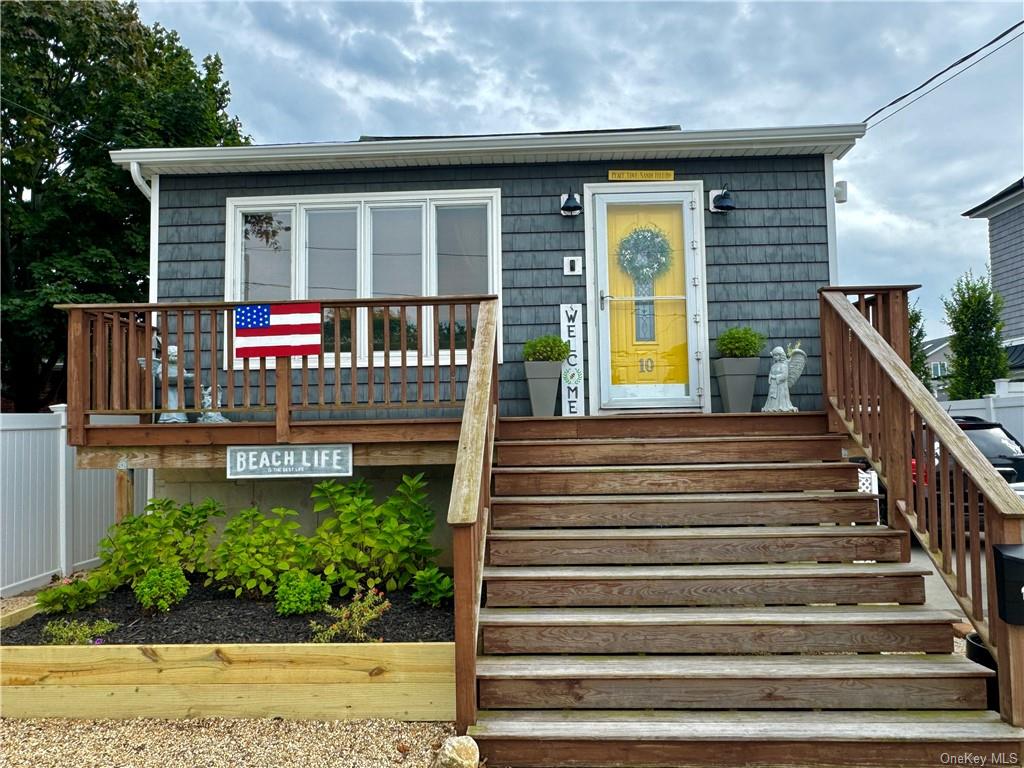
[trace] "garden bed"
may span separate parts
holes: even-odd
[[[103,637],[104,644],[305,643],[311,640],[310,620],[329,625],[333,619],[324,613],[293,616],[278,616],[273,600],[259,601],[235,598],[232,592],[218,590],[215,586],[203,587],[201,583],[193,584],[184,600],[168,612],[143,615],[130,588],[122,587],[92,606],[58,617],[91,621],[106,619],[119,624],[117,629]],[[434,608],[412,601],[409,591],[395,591],[387,596],[393,607],[368,627],[368,634],[385,642],[451,642],[454,638],[452,608]],[[3,646],[44,644],[42,629],[54,616],[38,614],[2,632],[0,642]],[[339,598],[334,603],[344,602],[347,598]]]

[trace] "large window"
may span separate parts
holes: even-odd
[[[500,294],[500,193],[495,189],[405,193],[385,193],[232,198],[227,201],[225,300],[263,302],[292,299],[315,299],[324,302],[365,298]],[[451,325],[442,307],[437,344],[443,351]],[[466,329],[458,316],[455,323],[457,346]],[[375,319],[375,326],[384,324],[383,317]],[[330,323],[330,309],[324,313]]]

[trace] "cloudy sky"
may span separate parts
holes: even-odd
[[[177,30],[196,56],[219,51],[233,92],[232,108],[257,143],[345,140],[368,134],[484,133],[680,124],[687,130],[856,122],[1021,19],[1021,3],[926,2],[680,3],[483,3],[140,2],[142,19]],[[918,293],[930,336],[944,333],[940,300],[963,270],[984,271],[987,261],[987,222],[963,219],[960,214],[1023,175],[1024,157],[1024,41],[1020,38],[876,128],[836,167],[836,178],[849,181],[850,202],[837,208],[842,283],[922,283]]]

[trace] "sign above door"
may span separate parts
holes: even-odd
[[[608,170],[608,181],[674,181],[675,170]]]

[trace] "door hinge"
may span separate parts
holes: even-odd
[[[697,206],[696,200],[691,199],[689,202],[689,206],[690,210],[694,210],[698,207]]]
[[[700,360],[702,359],[703,355],[702,356],[702,351],[698,350],[697,349],[694,354],[695,359],[699,361]]]
[[[704,389],[701,385],[696,388],[696,393],[698,397],[699,398],[703,398],[704,394]]]
[[[696,275],[691,278],[691,283],[694,287],[699,286],[699,279]]]
[[[698,325],[701,321],[701,316],[698,312],[693,315],[693,322]]]
[[[698,246],[698,241],[694,240],[691,240],[691,242],[690,246],[692,250],[697,250]]]

